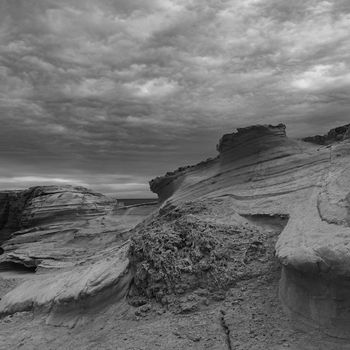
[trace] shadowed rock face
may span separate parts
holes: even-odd
[[[106,204],[110,201],[102,195],[94,192],[82,187],[64,186],[40,186],[21,191],[6,191],[0,192],[0,232],[5,231],[9,233],[16,231],[20,229],[27,228],[46,223],[65,220],[71,218],[75,219],[78,216],[100,214],[104,213]]]
[[[103,304],[120,300],[125,297],[132,279],[128,256],[128,246],[129,230],[154,210],[156,206],[141,206],[118,209],[113,201],[105,196],[82,187],[64,186],[41,186],[22,191],[2,192],[0,198],[1,220],[0,235],[4,232],[0,258],[0,271],[10,274],[26,268],[33,273],[21,277],[24,282],[4,296],[0,296],[0,316],[33,309],[39,309],[50,313],[49,322],[54,324],[64,322],[69,313],[68,323],[76,322],[82,309],[97,308]]]
[[[289,219],[276,244],[276,254],[283,267],[283,278],[281,282],[281,300],[291,313],[316,327],[321,326],[326,333],[340,337],[347,337],[350,333],[350,315],[343,310],[344,305],[350,305],[350,297],[344,294],[345,282],[350,276],[350,255],[348,247],[350,243],[350,143],[346,137],[347,127],[336,128],[328,134],[330,138],[340,141],[324,147],[318,147],[312,144],[286,138],[284,125],[260,125],[239,130],[222,138],[217,148],[220,153],[218,158],[210,161],[204,165],[185,168],[174,175],[157,178],[157,186],[150,187],[169,205],[197,199],[228,197],[232,199],[231,209],[241,215],[287,215]],[[343,134],[342,139],[338,138],[339,133]],[[328,311],[321,310],[324,306]]]
[[[184,172],[189,172],[187,171],[195,170],[200,168],[207,169],[207,165],[211,166],[214,161],[218,160],[218,157],[214,158],[215,159],[210,158],[195,165],[191,166],[187,166],[181,167],[175,170],[176,171],[167,172],[165,176],[160,176],[153,179],[149,182],[150,187],[151,191],[157,194],[160,200],[160,201],[164,201],[172,195],[176,189],[176,185],[177,181],[176,180],[182,176]]]
[[[284,139],[286,136],[286,127],[284,124],[280,124],[276,126],[270,125],[256,125],[244,128],[238,128],[236,132],[230,134],[226,134],[221,138],[217,147],[217,151],[222,154],[227,151],[235,150],[238,151],[242,147],[244,147],[244,151],[242,155],[247,156],[249,152],[254,153],[260,152],[264,149],[268,149],[274,146],[272,144],[278,143],[280,138]]]
[[[330,130],[327,134],[323,135],[318,135],[304,138],[303,140],[307,142],[314,143],[320,145],[326,145],[345,140],[345,139],[349,138],[350,134],[350,124],[346,124],[348,125],[341,126]]]
[[[65,186],[44,186],[42,187],[34,187],[27,190],[2,193],[0,205],[2,209],[2,225],[0,232],[3,240],[7,240],[2,247],[4,253],[0,258],[0,262],[19,263],[29,268],[45,265],[45,261],[57,264],[61,261],[66,261],[73,252],[71,245],[66,242],[73,241],[76,233],[85,226],[88,219],[96,218],[108,213],[111,209],[111,201],[104,196],[81,187]]]
[[[11,233],[12,232],[18,229],[20,225],[19,221],[20,215],[24,207],[24,203],[20,200],[21,194],[20,196],[21,191],[4,191],[0,193],[0,244],[7,239],[8,239]]]

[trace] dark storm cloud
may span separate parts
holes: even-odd
[[[75,183],[93,187],[104,192],[130,193],[135,196],[147,194],[147,179],[184,164],[192,163],[215,154],[214,148],[218,137],[240,126],[253,123],[287,123],[293,136],[324,132],[327,128],[349,121],[350,56],[350,6],[346,0],[329,1],[309,0],[284,1],[276,0],[151,0],[147,1],[79,0],[3,0],[0,5],[0,170],[0,188],[13,188],[44,183]]]

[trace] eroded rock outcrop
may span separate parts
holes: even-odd
[[[335,337],[348,339],[350,332],[350,297],[347,292],[350,273],[350,201],[350,143],[345,132],[342,140],[323,146],[287,138],[283,123],[276,126],[262,125],[239,129],[236,133],[224,135],[218,145],[219,156],[193,166],[184,167],[150,181],[151,188],[163,202],[163,206],[151,215],[140,207],[123,209],[124,216],[115,214],[103,197],[82,190],[64,195],[55,191],[38,193],[26,201],[19,222],[20,227],[3,246],[5,251],[0,260],[37,268],[35,277],[4,296],[0,302],[0,315],[34,308],[54,310],[68,310],[75,305],[85,308],[117,296],[116,300],[125,297],[129,289],[137,296],[139,292],[165,303],[170,295],[182,294],[197,288],[215,291],[226,288],[240,280],[262,275],[271,269],[274,250],[282,268],[280,295],[283,305],[299,323],[307,324]]]
[[[317,144],[320,145],[326,145],[331,144],[335,142],[339,142],[349,138],[350,132],[350,124],[347,124],[330,130],[327,134],[323,135],[319,135],[307,137],[303,139],[304,141]]]
[[[70,186],[40,186],[34,187],[21,191],[6,191],[0,192],[0,231],[5,230],[14,232],[19,229],[31,227],[47,223],[51,223],[90,214],[100,214],[105,212],[106,204],[111,201],[101,194],[92,191],[82,187]]]
[[[2,255],[0,255],[0,272],[10,273],[25,268],[35,273],[20,276],[20,283],[16,288],[5,295],[0,295],[0,316],[28,310],[41,310],[49,313],[48,322],[52,324],[66,323],[73,325],[78,322],[83,311],[92,309],[97,310],[104,305],[125,298],[132,278],[128,257],[130,230],[153,210],[155,206],[116,208],[115,203],[107,197],[82,187],[64,186],[44,186],[22,191],[11,192],[2,197],[2,213],[5,218],[2,229],[6,228],[6,236],[2,246]]]
[[[327,135],[342,135],[342,140],[337,136],[337,142],[321,148],[302,141],[288,139],[285,134],[285,125],[260,125],[239,130],[235,133],[223,136],[218,146],[219,158],[208,162],[204,167],[189,167],[177,173],[175,178],[167,176],[156,180],[163,185],[152,188],[169,206],[192,200],[228,197],[232,199],[231,210],[240,215],[286,215],[289,219],[276,244],[276,254],[283,267],[283,277],[281,281],[281,300],[289,311],[297,318],[322,329],[325,333],[338,337],[347,337],[350,333],[350,315],[347,311],[350,304],[350,297],[344,293],[350,272],[350,255],[348,247],[350,243],[349,210],[350,182],[350,144],[344,136],[347,128],[335,129]]]
[[[29,279],[4,296],[0,302],[0,316],[36,309],[38,310],[50,312],[49,323],[53,324],[62,322],[62,318],[69,321],[68,325],[72,326],[79,321],[80,313],[82,309],[93,308],[97,309],[107,301],[112,302],[118,301],[125,297],[132,278],[129,267],[129,261],[127,255],[129,245],[125,244],[120,247],[116,247],[106,250],[103,255],[91,263],[64,271],[50,274],[40,274]]]
[[[102,217],[112,210],[112,202],[106,197],[82,187],[64,186],[41,186],[22,191],[10,192],[3,196],[2,205],[5,209],[3,210],[4,224],[0,232],[4,232],[3,237],[8,239],[1,245],[4,252],[0,257],[0,263],[12,263],[21,264],[29,268],[56,266],[68,264],[79,256],[86,254],[86,248],[82,246],[75,246],[74,242],[80,234],[82,238],[85,231],[91,230]],[[85,239],[89,234],[86,232]]]
[[[21,216],[21,226],[26,228],[41,225],[48,223],[60,222],[65,220],[74,219],[77,217],[82,217],[97,216],[106,213],[110,200],[103,195],[92,191],[83,187],[67,186],[46,186],[42,187],[35,187],[28,190],[25,194],[27,201]]]
[[[280,142],[280,138],[285,140],[286,134],[286,126],[283,124],[279,124],[275,126],[271,125],[255,125],[243,128],[237,128],[237,132],[232,133],[223,135],[219,142],[217,146],[217,151],[221,154],[235,150],[237,154],[241,147],[245,147],[244,148],[243,156],[247,156],[248,152],[256,153],[274,146],[272,145]]]
[[[134,281],[133,286],[136,291],[151,298],[155,297],[161,303],[166,304],[176,296],[192,292],[199,288],[207,291],[207,296],[223,293],[240,281],[267,275],[271,269],[276,269],[274,265],[274,247],[278,236],[288,220],[286,216],[250,217],[244,217],[232,211],[232,198],[228,197],[209,199],[199,199],[175,205],[166,205],[160,209],[158,214],[139,224],[134,230],[131,240],[130,258],[134,271]],[[260,219],[270,224],[265,226],[258,223]]]
[[[181,182],[181,177],[184,172],[190,172],[191,170],[195,170],[201,167],[203,170],[207,169],[207,165],[211,166],[213,161],[217,160],[218,157],[215,158],[210,158],[195,165],[191,166],[187,166],[181,167],[171,172],[167,172],[165,176],[160,176],[153,179],[149,182],[150,187],[151,191],[157,194],[161,202],[165,200],[171,196],[177,189],[178,177]]]
[[[22,213],[26,204],[28,197],[26,191],[2,191],[0,194],[0,244],[7,239],[8,239],[12,232],[18,230],[21,226],[21,221]]]

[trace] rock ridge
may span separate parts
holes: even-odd
[[[12,263],[19,264],[31,269],[40,266],[58,266],[65,261],[75,259],[70,257],[74,250],[67,241],[71,239],[74,243],[75,237],[88,220],[101,217],[109,212],[112,208],[112,204],[109,198],[83,187],[67,185],[63,186],[37,186],[21,191],[10,191],[0,193],[1,222],[0,233],[2,253],[0,257],[0,263]],[[84,252],[80,249],[74,249],[78,251]]]
[[[216,148],[219,153],[222,153],[228,150],[231,150],[239,146],[244,145],[252,141],[259,147],[258,139],[261,138],[271,137],[272,138],[278,137],[285,138],[286,136],[286,127],[283,123],[276,125],[255,125],[243,128],[237,128],[237,131],[230,134],[223,135],[218,144]],[[255,152],[259,150],[256,146]]]
[[[212,169],[218,166],[225,169],[225,164],[235,162],[238,164],[245,159],[252,159],[253,164],[257,159],[264,160],[263,152],[267,154],[267,158],[278,157],[284,156],[298,151],[299,146],[293,141],[289,140],[286,136],[286,126],[281,123],[277,125],[255,125],[243,128],[237,128],[237,131],[230,134],[223,135],[216,147],[219,154],[217,157],[208,159],[195,165],[181,167],[172,172],[168,172],[163,176],[156,177],[149,182],[151,191],[158,195],[160,201],[164,201],[176,192],[176,188],[182,181],[183,177],[189,175],[194,172],[198,175],[198,171],[211,173]],[[270,152],[273,148],[275,150]]]
[[[346,125],[341,126],[331,129],[327,134],[321,135],[317,135],[304,138],[303,137],[303,141],[312,143],[320,145],[327,145],[331,144],[335,142],[339,142],[349,138],[350,136],[350,124],[346,124]]]
[[[286,136],[284,124],[273,126],[260,125],[241,129],[232,134],[224,135],[218,145],[219,157],[206,163],[205,167],[190,167],[176,173],[176,176],[165,176],[157,179],[158,185],[150,188],[158,194],[164,205],[177,205],[184,202],[218,198],[232,198],[231,210],[241,216],[252,215],[281,215],[289,218],[276,243],[276,255],[283,268],[280,292],[282,302],[292,315],[301,322],[305,321],[329,335],[342,338],[349,338],[350,313],[346,305],[350,305],[350,297],[344,295],[350,275],[350,254],[348,248],[350,244],[350,144],[347,140],[349,133],[349,125],[334,128],[322,138],[321,147],[317,147],[311,143],[318,143],[318,136],[312,139],[317,141],[291,139]],[[324,313],[323,306],[329,311]]]
[[[37,186],[21,191],[6,191],[0,192],[0,231],[5,230],[12,232],[39,224],[43,221],[52,221],[56,219],[61,220],[62,216],[66,216],[78,214],[82,215],[95,212],[103,212],[102,207],[110,200],[101,194],[92,191],[83,187],[66,185],[64,186],[53,186]]]

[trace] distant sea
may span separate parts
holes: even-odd
[[[118,204],[126,206],[134,205],[152,203],[152,202],[156,202],[159,200],[156,198],[129,198],[125,199],[121,198],[117,198]]]

